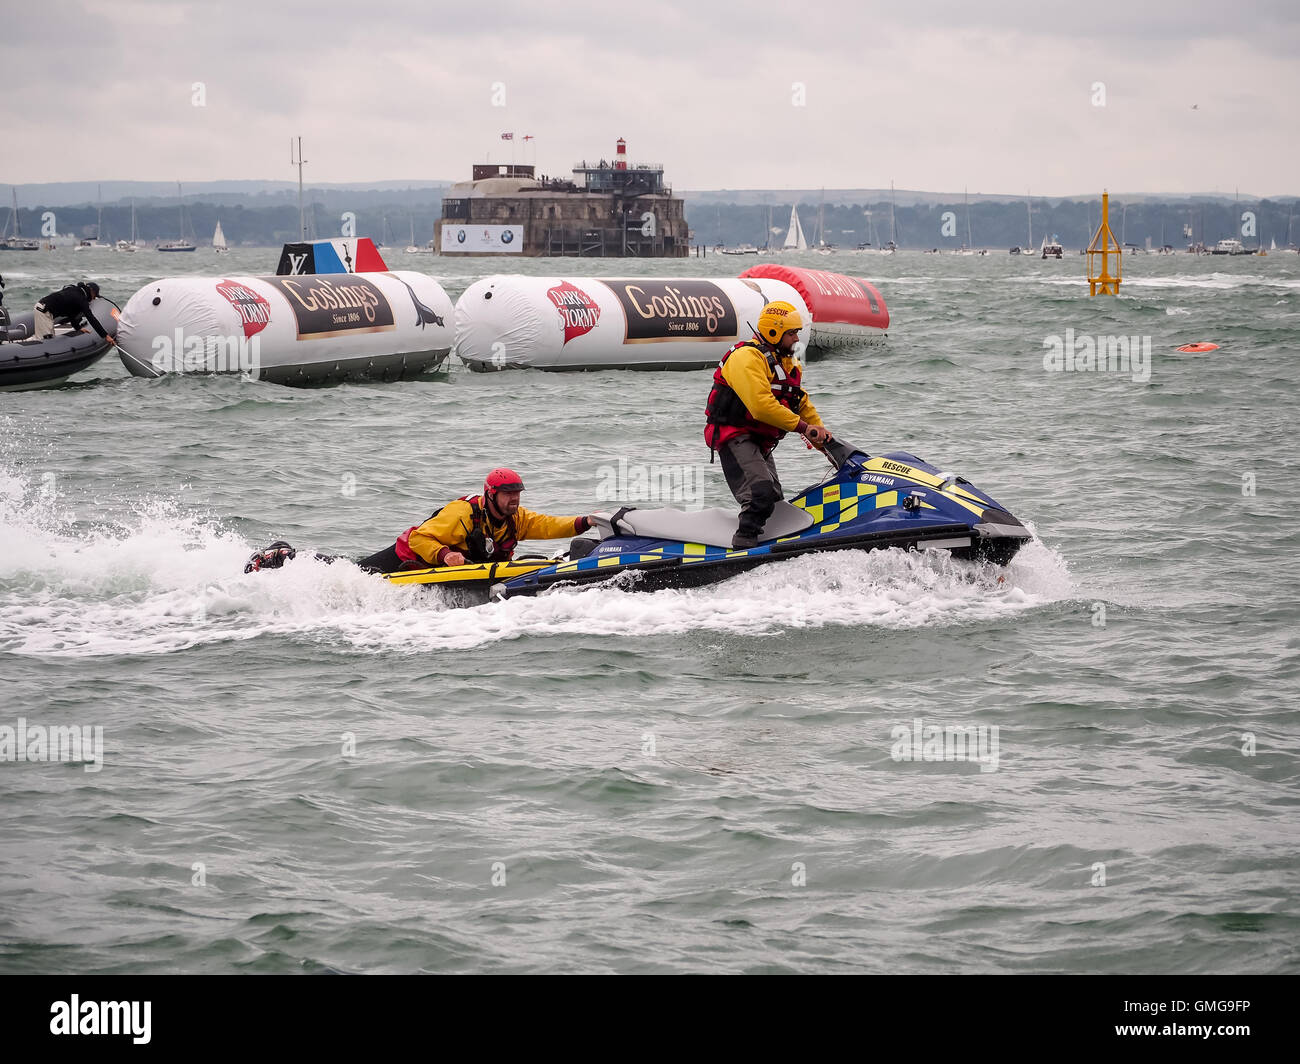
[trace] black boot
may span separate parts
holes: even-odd
[[[266,548],[256,552],[250,557],[244,569],[244,574],[269,569],[281,568],[286,561],[296,557],[296,550],[288,543],[284,541],[275,541]]]

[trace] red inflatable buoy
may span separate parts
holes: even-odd
[[[884,299],[876,287],[865,279],[819,270],[766,263],[745,270],[739,277],[744,280],[771,279],[789,283],[802,297],[812,316],[810,346],[830,348],[884,337],[890,323],[889,312]]]
[[[1219,349],[1219,345],[1208,342],[1198,342],[1179,346],[1176,350],[1185,353],[1200,353],[1207,352]]]

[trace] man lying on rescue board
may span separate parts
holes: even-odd
[[[419,525],[405,530],[392,545],[355,562],[361,568],[377,573],[510,560],[518,542],[525,539],[554,539],[581,534],[594,524],[590,516],[554,517],[530,511],[519,505],[523,484],[521,475],[507,468],[496,468],[486,476],[482,495],[462,497],[447,504]],[[296,550],[283,540],[251,555],[244,573],[279,567],[296,555]],[[333,561],[333,557],[317,555],[320,560]]]

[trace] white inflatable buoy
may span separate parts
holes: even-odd
[[[234,373],[282,384],[317,384],[353,380],[393,380],[414,377],[436,368],[448,356],[453,340],[451,299],[437,282],[426,275],[411,271],[277,276],[175,277],[152,282],[133,295],[124,308],[118,326],[118,349],[125,367],[136,376],[154,377],[171,372]]]
[[[749,337],[765,303],[783,299],[795,305],[806,323],[810,320],[807,306],[795,287],[781,281],[764,279],[642,278],[572,278],[493,275],[471,285],[455,304],[456,355],[473,369],[486,370],[523,367],[557,370],[629,368],[644,369],[695,369],[715,366],[725,351],[738,340]],[[800,339],[809,338],[806,324]]]

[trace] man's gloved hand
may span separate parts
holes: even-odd
[[[829,430],[822,426],[815,426],[801,420],[798,431],[805,436],[809,444],[820,449],[831,437]]]
[[[443,566],[458,566],[463,565],[467,562],[462,552],[452,551],[448,551],[443,558]]]

